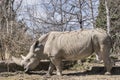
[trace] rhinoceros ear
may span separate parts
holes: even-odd
[[[38,39],[35,43],[34,47],[35,45],[35,47],[38,46],[39,42]]]
[[[39,45],[39,41],[38,40],[34,42],[32,46],[33,50],[34,49]]]
[[[30,52],[34,52],[34,49],[38,46],[39,42],[40,41],[35,41],[37,42],[34,42],[32,46],[30,48]]]
[[[40,43],[36,45],[35,48],[35,52],[38,51],[43,50],[44,47],[43,44]]]

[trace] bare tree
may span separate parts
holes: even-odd
[[[83,1],[82,3],[83,0],[79,0],[79,14],[77,15],[79,24],[80,24],[80,28],[83,29],[83,22],[82,9],[82,5]]]
[[[14,8],[14,4],[15,0],[2,0],[1,3],[2,6],[0,6],[0,14],[1,12],[0,19],[0,45],[1,45],[0,49],[1,49],[0,53],[2,60],[7,59],[9,59],[11,56],[12,55],[19,52],[20,53],[26,48],[24,47],[25,48],[21,50],[22,47],[19,46],[23,45],[22,46],[26,44],[28,42],[25,43],[24,41],[26,40],[27,42],[27,37],[28,38],[26,34],[27,27],[26,26],[23,21],[19,22],[21,21],[17,21],[17,11],[20,6],[21,6],[22,0],[20,1],[19,5],[15,6],[15,10]]]
[[[107,24],[107,31],[110,35],[110,17],[108,4],[108,0],[105,0],[105,4],[106,12],[107,22],[106,20]]]
[[[90,4],[91,13],[92,23],[95,28],[95,22],[94,13],[93,6],[94,8],[92,0],[88,0],[90,1]]]
[[[96,22],[94,21],[96,16],[95,13],[95,8],[97,8],[96,5],[92,5],[95,4],[99,3],[97,1],[99,0],[89,0],[91,1],[85,0],[46,0],[42,1],[44,0],[38,0],[40,1],[36,3],[37,4],[27,6],[27,13],[29,16],[29,18],[25,19],[23,19],[29,21],[31,27],[30,27],[33,32],[35,32],[32,34],[37,34],[37,33],[39,34],[48,32],[52,30],[63,31],[70,30],[68,31],[72,30],[84,28],[88,28],[92,26],[92,23]],[[34,9],[37,8],[38,8],[39,6],[39,9]]]

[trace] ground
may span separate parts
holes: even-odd
[[[7,72],[1,72],[0,75],[0,80],[120,80],[120,75],[119,77],[120,73],[120,68],[119,66],[113,67],[112,72],[111,70],[112,74],[110,75],[104,75],[105,70],[103,66],[103,65],[96,64],[90,63],[90,65],[87,64],[87,67],[84,67],[84,69],[80,67],[76,69],[73,68],[64,70],[63,72],[63,76],[59,76],[55,75],[56,74],[54,70],[54,73],[51,77],[48,77],[45,75],[47,71],[43,70],[39,71],[31,71],[31,73],[29,74],[24,73],[23,71]]]
[[[76,71],[64,71],[64,75],[62,76],[58,76],[54,75],[50,77],[46,77],[43,72],[43,74],[39,73],[41,74],[32,74],[30,75],[22,73],[9,73],[9,76],[5,76],[6,73],[3,73],[5,74],[0,77],[0,80],[120,80],[120,76],[118,75],[102,75],[98,74],[94,75],[96,74],[91,75],[93,74],[90,75],[86,73],[85,75],[85,73],[83,74],[82,72]]]

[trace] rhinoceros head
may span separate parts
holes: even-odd
[[[39,63],[40,59],[39,56],[40,58],[40,54],[43,54],[43,50],[44,46],[43,45],[38,42],[40,41],[37,41],[34,43],[33,44],[30,48],[29,53],[25,56],[21,55],[21,58],[12,57],[12,59],[16,64],[24,67],[26,73],[28,70],[31,70],[35,68],[36,68]]]

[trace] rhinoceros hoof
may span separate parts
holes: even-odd
[[[109,72],[105,72],[105,75],[111,75],[111,73]]]

